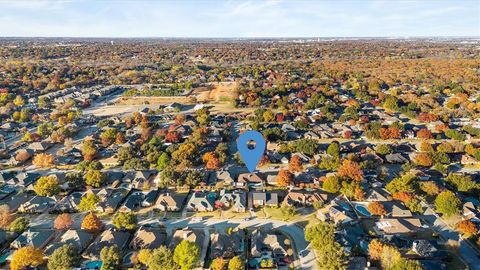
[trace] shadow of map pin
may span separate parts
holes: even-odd
[[[262,158],[265,151],[266,144],[265,140],[260,132],[252,130],[241,133],[237,141],[237,148],[243,161],[246,165],[249,172],[253,172],[258,164]]]

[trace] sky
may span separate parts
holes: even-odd
[[[0,4],[0,37],[200,37],[352,37],[404,37],[427,36],[480,36],[480,0],[432,0],[414,1],[392,0],[357,0],[353,1],[341,0],[278,0],[253,1],[213,0],[141,1],[103,0],[40,0],[32,1],[24,0],[8,1],[2,0]]]

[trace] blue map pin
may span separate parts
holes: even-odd
[[[253,172],[261,159],[262,159],[265,150],[266,144],[265,140],[260,132],[252,130],[244,132],[240,135],[237,141],[237,147],[241,157],[243,161],[246,165],[249,172]],[[255,146],[249,145],[252,141],[255,143]]]

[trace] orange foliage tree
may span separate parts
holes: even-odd
[[[289,171],[294,172],[299,172],[303,171],[303,167],[302,163],[303,163],[301,159],[298,155],[294,155],[290,160],[289,165]]]
[[[425,128],[422,128],[424,129],[420,129],[417,133],[416,135],[418,138],[425,139],[432,139],[433,137],[432,132],[429,130]]]
[[[212,152],[208,152],[204,154],[202,158],[205,164],[206,169],[212,170],[216,170],[220,168],[220,163],[215,153]]]
[[[33,246],[25,246],[15,251],[12,256],[10,266],[10,270],[20,270],[25,269],[30,266],[35,267],[43,264],[44,258],[43,260],[44,255],[41,249],[34,248]]]
[[[468,220],[464,220],[457,223],[457,229],[463,236],[468,238],[472,236],[477,234],[478,232],[477,226],[472,222]]]
[[[86,230],[90,232],[96,232],[100,231],[103,225],[101,220],[93,213],[88,213],[90,214],[87,214],[82,222],[81,227],[81,228]]]
[[[385,209],[384,205],[382,203],[378,202],[374,201],[376,202],[373,202],[369,203],[368,208],[368,210],[371,214],[376,215],[384,215],[388,212]]]
[[[32,162],[35,166],[42,168],[49,167],[53,165],[54,163],[54,159],[53,155],[44,153],[36,154]]]
[[[54,222],[54,228],[58,230],[68,230],[73,225],[73,221],[70,215],[66,213],[65,213],[58,215]]]
[[[397,139],[401,137],[401,133],[399,129],[395,127],[389,127],[387,128],[380,128],[379,130],[380,138],[385,140],[388,139]]]
[[[394,193],[392,197],[397,200],[402,201],[404,203],[406,203],[414,199],[414,195],[408,192],[402,191]]]
[[[372,260],[380,260],[384,244],[379,240],[375,238],[375,239],[372,240],[368,246],[368,251],[369,255]]]
[[[277,184],[280,186],[289,186],[293,179],[293,174],[290,172],[286,170],[280,170],[277,176]]]
[[[423,152],[419,152],[415,157],[415,162],[417,165],[427,167],[431,167],[433,164],[433,162],[431,158],[428,153]]]
[[[8,226],[13,220],[13,216],[10,211],[9,207],[6,205],[1,205],[0,208],[0,228],[4,229],[8,228]]]
[[[355,181],[361,181],[363,178],[363,172],[358,163],[355,162],[347,159],[345,159],[342,164],[338,169],[337,172],[339,176],[349,178]]]

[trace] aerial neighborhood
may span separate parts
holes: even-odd
[[[329,41],[178,41],[42,40],[6,40],[0,42],[0,77],[0,269],[212,269],[216,270],[267,269],[474,269],[479,266],[480,184],[480,67],[478,43],[440,42],[424,39],[409,41],[385,40]],[[255,172],[248,171],[237,149],[236,139],[247,130],[258,130],[267,143]],[[20,50],[31,60],[25,61],[17,54]]]

